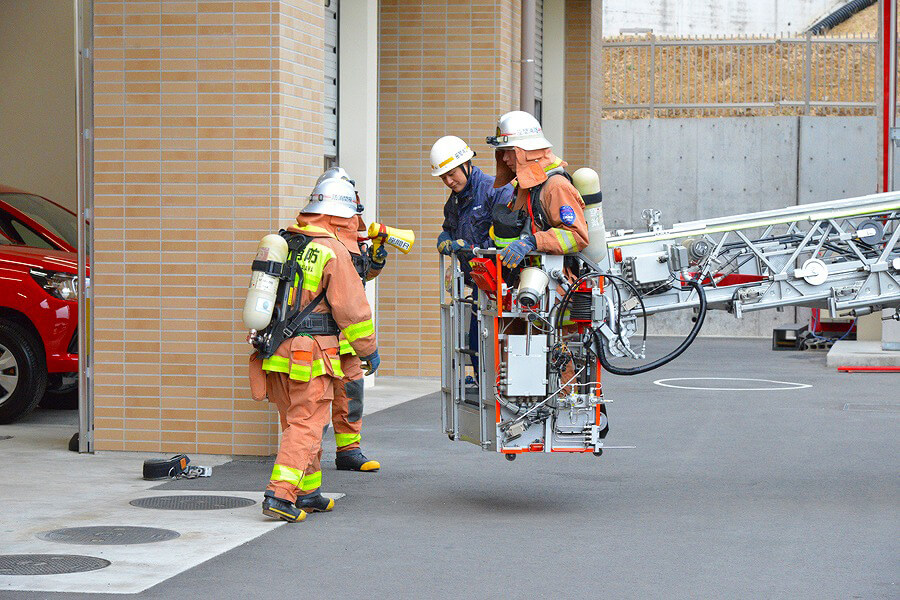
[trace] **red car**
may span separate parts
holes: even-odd
[[[29,412],[43,399],[69,402],[77,392],[78,349],[77,330],[77,234],[75,214],[45,198],[0,185],[0,423],[9,423]]]

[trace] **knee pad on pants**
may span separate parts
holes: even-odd
[[[364,379],[359,379],[345,383],[345,393],[348,399],[348,415],[347,420],[350,422],[357,422],[362,418],[363,409]]]

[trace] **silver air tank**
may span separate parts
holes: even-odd
[[[589,245],[581,252],[601,267],[608,268],[608,249],[606,239],[606,231],[602,208],[602,195],[600,189],[599,175],[594,169],[584,167],[574,172],[572,176],[574,185],[581,195],[585,203],[584,213],[587,224],[589,239]]]

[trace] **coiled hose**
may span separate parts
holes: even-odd
[[[707,300],[702,286],[699,282],[689,279],[686,283],[697,291],[699,299],[699,313],[694,326],[688,335],[677,348],[667,355],[662,357],[647,364],[629,368],[618,367],[610,363],[604,347],[602,338],[597,330],[592,328],[591,332],[596,348],[596,353],[599,360],[604,369],[612,374],[630,376],[645,373],[660,367],[670,362],[679,356],[691,345],[698,334],[705,319],[707,308]]]
[[[858,12],[875,4],[879,0],[851,0],[816,23],[809,28],[808,32],[814,35],[819,35],[825,33],[839,24],[845,21]]]

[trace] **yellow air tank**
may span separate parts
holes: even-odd
[[[585,167],[574,172],[572,176],[574,185],[581,195],[585,203],[584,213],[587,224],[589,239],[589,245],[581,252],[599,266],[608,268],[608,251],[604,218],[602,208],[602,195],[600,189],[599,175],[595,170]]]
[[[250,284],[243,309],[243,322],[248,329],[260,331],[270,324],[279,283],[279,278],[268,273],[263,268],[263,264],[272,263],[283,264],[287,258],[288,246],[284,238],[276,234],[269,234],[262,238],[258,245]]]

